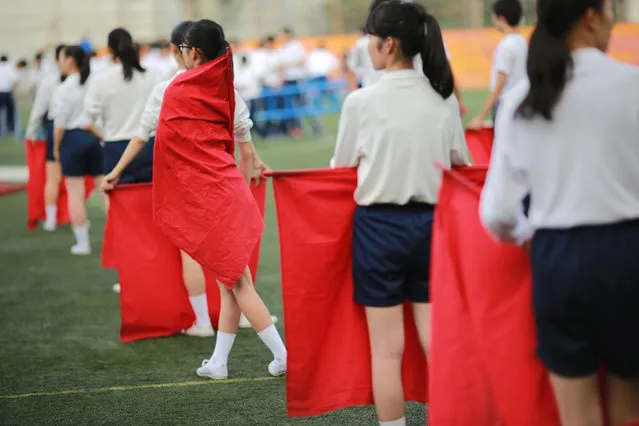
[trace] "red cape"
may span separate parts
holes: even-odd
[[[264,230],[264,224],[254,197],[235,163],[233,134],[235,102],[233,84],[232,58],[229,51],[225,56],[184,73],[177,77],[166,90],[156,133],[154,160],[153,205],[155,224],[173,243],[215,274],[218,280],[229,288],[233,287],[247,266],[252,253]]]

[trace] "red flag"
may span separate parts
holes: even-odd
[[[357,181],[355,169],[337,169],[296,172],[277,172],[273,179],[280,237],[282,279],[286,340],[288,351],[287,378],[287,407],[289,416],[314,416],[347,407],[372,404],[370,352],[364,309],[353,302],[352,263],[352,224],[355,207],[353,196]],[[406,399],[426,403],[428,398],[425,356],[420,346],[408,304],[406,310],[406,347],[403,374]]]
[[[521,248],[496,243],[483,229],[478,216],[479,195],[486,173],[486,167],[472,167],[451,171],[445,171],[436,215],[431,267],[431,280],[433,311],[433,340],[432,344],[430,386],[433,391],[429,411],[429,418],[432,424],[446,426],[493,426],[500,423],[505,426],[559,425],[554,399],[545,369],[536,356],[536,333],[533,313],[530,264],[528,254]]]
[[[128,342],[144,339],[170,336],[190,327],[195,319],[183,281],[181,260],[178,248],[153,225],[152,196],[151,184],[120,186],[110,194],[110,205],[105,232],[102,259],[102,266],[118,270],[121,287],[121,341]],[[216,327],[219,314],[220,298],[214,274],[207,272],[207,296],[212,323]],[[265,207],[266,183],[262,181],[259,186],[250,187],[262,213]],[[251,256],[250,269],[255,282],[259,257],[259,242]]]
[[[230,50],[225,56],[182,74],[173,81],[165,93],[156,134],[154,158],[154,181],[153,186],[154,220],[159,229],[178,247],[214,272],[220,282],[231,288],[241,276],[264,229],[263,219],[246,183],[237,167],[233,155],[234,97],[232,59]]]
[[[494,129],[491,127],[487,127],[479,130],[466,130],[466,140],[468,148],[470,152],[471,158],[474,165],[486,165],[490,164],[491,155],[494,136]]]
[[[35,230],[39,222],[46,220],[44,194],[46,179],[46,142],[26,140],[25,143],[26,159],[29,175],[27,186],[28,220],[28,229]],[[57,204],[57,224],[62,225],[68,224],[70,220],[66,187],[63,179],[60,185],[59,194]],[[91,177],[85,177],[86,198],[89,198],[94,188],[94,179]]]

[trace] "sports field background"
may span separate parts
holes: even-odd
[[[285,379],[268,377],[267,367],[271,354],[251,330],[240,330],[229,363],[230,381],[215,382],[195,377],[194,371],[213,350],[214,338],[202,339],[181,336],[124,344],[119,341],[119,297],[110,290],[117,279],[115,272],[100,268],[100,252],[105,216],[98,196],[91,197],[88,210],[94,254],[88,257],[73,257],[68,252],[75,239],[67,226],[53,233],[26,231],[26,192],[0,197],[0,425],[108,424],[129,425],[163,424],[288,425],[375,425],[376,419],[373,407],[354,408],[311,419],[287,419],[285,407]],[[258,152],[272,169],[326,168],[334,147],[337,117],[326,117],[326,134],[322,138],[256,142]],[[272,192],[269,188],[265,235],[263,239],[257,287],[272,313],[282,318],[278,238]],[[24,165],[24,150],[22,141],[0,138],[0,166]],[[478,111],[486,95],[486,91],[467,91],[463,98],[470,111],[468,118]],[[411,424],[424,425],[424,409],[418,404],[410,404],[408,415]]]

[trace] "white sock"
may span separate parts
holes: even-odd
[[[206,294],[203,294],[199,296],[190,296],[189,299],[193,310],[196,316],[196,321],[195,326],[202,327],[211,326],[211,322],[208,309],[207,297]]]
[[[211,358],[211,362],[215,364],[227,365],[229,355],[235,340],[236,334],[231,334],[218,331],[216,339],[216,342],[213,354]]]
[[[47,205],[45,206],[46,218],[46,223],[49,225],[56,225],[57,223],[57,205],[53,204],[51,205]]]
[[[275,359],[279,361],[286,361],[287,355],[287,351],[283,342],[276,327],[273,324],[257,334],[260,338],[272,353]]]
[[[72,228],[77,241],[77,245],[84,247],[89,247],[89,228],[86,223],[81,226],[73,226]]]
[[[404,417],[401,418],[393,421],[385,422],[380,421],[380,426],[406,426],[406,418]]]

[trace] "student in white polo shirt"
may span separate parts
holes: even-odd
[[[108,37],[108,47],[115,64],[94,77],[89,86],[85,102],[87,116],[93,126],[102,120],[104,129],[102,133],[98,131],[104,142],[104,175],[110,173],[118,162],[129,142],[136,135],[147,100],[156,82],[156,76],[142,67],[131,36],[125,29],[119,28],[112,31]],[[124,172],[120,179],[120,184],[150,182],[152,177],[152,146],[148,145]]]
[[[501,241],[522,244],[534,233],[531,246],[534,309],[537,327],[538,355],[549,371],[563,426],[603,425],[599,371],[603,365],[606,372],[606,410],[610,425],[629,425],[639,420],[639,143],[639,68],[615,60],[605,55],[611,35],[613,16],[611,0],[537,0],[538,22],[530,41],[527,79],[505,96],[498,116],[495,149],[481,200],[480,215],[489,232]],[[528,222],[521,212],[521,199],[530,192],[532,198]]]
[[[76,244],[70,248],[73,255],[91,255],[91,247],[85,207],[85,176],[93,176],[96,180],[95,184],[99,187],[103,175],[102,170],[102,150],[99,140],[92,134],[84,129],[86,122],[86,117],[84,113],[84,102],[90,71],[89,63],[90,58],[80,46],[66,46],[62,55],[62,69],[66,76],[66,80],[56,88],[52,97],[55,112],[54,123],[54,158],[60,162],[66,185],[68,197],[69,210],[73,232],[76,238]]]
[[[26,132],[26,139],[36,140],[38,132],[43,126],[46,132],[46,160],[45,173],[46,173],[44,194],[46,215],[43,229],[50,232],[56,230],[57,224],[57,202],[62,174],[59,162],[55,161],[54,154],[53,122],[54,110],[51,104],[52,97],[56,87],[64,81],[65,77],[61,71],[62,65],[64,45],[58,45],[55,49],[56,70],[44,76],[37,88],[35,99],[31,110]]]
[[[112,191],[127,168],[144,149],[153,149],[156,130],[166,89],[177,76],[186,71],[186,67],[180,47],[183,43],[186,32],[193,22],[186,20],[175,27],[171,35],[170,47],[174,58],[178,64],[178,69],[175,75],[167,81],[157,84],[153,89],[147,101],[136,136],[132,138],[117,164],[105,178],[101,188],[103,192]],[[210,337],[215,335],[210,319],[206,293],[206,280],[201,266],[187,254],[181,250],[183,277],[191,305],[196,318],[195,323],[188,329],[183,331],[185,335],[196,337]],[[236,91],[235,120],[235,140],[239,143],[245,143],[251,140],[250,130],[252,126],[248,107]],[[240,321],[240,328],[252,328],[250,323],[243,314]],[[257,157],[255,163],[258,168],[263,166],[262,161]],[[276,323],[278,319],[273,316],[273,322]]]
[[[487,118],[491,117],[495,120],[501,97],[520,82],[526,78],[526,61],[528,46],[527,41],[519,31],[519,26],[523,13],[523,9],[519,0],[498,0],[493,3],[493,22],[497,29],[504,34],[495,51],[491,73],[490,93],[480,113],[469,123],[468,128],[476,130],[482,128]]]
[[[401,366],[404,347],[403,303],[411,300],[421,345],[427,353],[430,337],[429,274],[432,227],[442,173],[433,165],[436,160],[448,166],[468,164],[468,155],[457,101],[453,93],[453,75],[445,53],[438,21],[419,4],[391,0],[378,6],[368,18],[367,31],[370,35],[369,50],[374,68],[386,71],[377,84],[353,92],[346,98],[339,124],[338,138],[332,163],[333,167],[357,167],[358,183],[354,197],[357,204],[354,220],[353,241],[353,274],[355,302],[365,306],[371,346],[373,393],[380,424],[405,425]],[[414,57],[422,55],[423,70],[414,69]]]
[[[7,130],[10,135],[15,134],[16,114],[16,106],[13,91],[20,78],[19,72],[18,71],[14,64],[9,62],[8,56],[2,55],[0,58],[0,114],[4,112],[5,121],[7,128],[2,129],[0,122],[0,131],[3,130]]]

